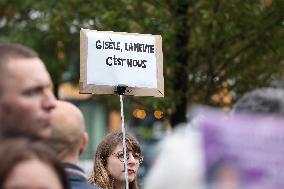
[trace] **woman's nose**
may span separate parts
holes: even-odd
[[[129,155],[128,164],[133,163],[135,163],[136,160],[132,154],[133,153],[129,153]]]

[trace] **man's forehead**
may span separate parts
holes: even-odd
[[[10,61],[6,66],[6,71],[12,74],[17,74],[22,73],[26,71],[31,72],[34,70],[43,72],[47,72],[44,63],[38,58],[27,58],[23,59],[14,59],[10,60]],[[27,76],[28,78],[28,75]]]
[[[7,59],[7,60],[6,64],[2,64],[7,68],[12,67],[10,66],[15,66],[14,64],[26,66],[30,66],[34,64],[43,64],[42,60],[40,58],[36,57],[31,57],[33,58],[11,58]]]
[[[48,73],[42,61],[38,58],[28,58],[24,59],[11,59],[9,63],[6,66],[4,74],[1,76],[2,84],[10,84],[15,82],[19,85],[26,82],[31,82],[42,83],[45,85],[47,85],[51,83],[49,74]]]

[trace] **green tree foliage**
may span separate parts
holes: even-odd
[[[37,49],[45,61],[55,83],[55,87],[65,80],[70,80],[78,82],[79,74],[79,34],[80,28],[87,28],[99,30],[158,34],[163,36],[163,43],[165,88],[165,99],[138,97],[125,98],[127,106],[144,105],[148,110],[161,109],[167,113],[173,125],[185,121],[187,107],[195,103],[219,106],[230,105],[231,101],[224,101],[220,96],[228,94],[237,97],[248,90],[258,87],[270,85],[272,81],[276,81],[283,76],[283,62],[284,22],[283,18],[284,0],[249,0],[245,1],[225,0],[217,0],[213,1],[203,0],[196,1],[192,0],[95,0],[80,1],[78,0],[42,1],[28,0],[22,1],[0,0],[0,41],[14,41],[26,44]],[[107,98],[104,95],[101,99]]]

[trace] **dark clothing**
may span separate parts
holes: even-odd
[[[68,176],[68,179],[70,186],[71,189],[103,189],[101,188],[96,186],[90,185],[87,181],[87,177],[83,170],[81,168],[74,164],[68,163],[63,163],[64,168]]]

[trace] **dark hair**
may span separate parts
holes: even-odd
[[[33,50],[32,49],[19,44],[7,43],[0,43],[0,77],[5,71],[5,66],[9,61],[10,59],[29,58],[34,58],[38,57],[38,54]],[[1,84],[0,87],[0,96],[2,93]],[[0,78],[0,82],[2,80],[1,76]]]
[[[0,142],[0,158],[2,162],[0,169],[0,188],[3,188],[6,180],[13,169],[16,165],[24,161],[33,159],[37,159],[45,163],[51,167],[54,171],[58,177],[61,183],[63,189],[69,189],[69,185],[65,171],[60,162],[56,158],[52,151],[49,150],[47,146],[40,142],[33,142],[27,139],[20,138],[18,139],[7,139],[4,141]]]
[[[261,88],[249,92],[245,94],[237,101],[233,107],[233,112],[254,113],[269,113],[281,115],[284,115],[284,89],[276,88]]]
[[[89,182],[105,189],[113,189],[112,183],[109,181],[111,180],[106,167],[107,167],[107,159],[119,143],[122,143],[123,137],[123,133],[121,132],[113,132],[115,133],[110,133],[106,135],[98,146],[96,151],[94,165],[92,176],[89,178]],[[127,148],[135,153],[142,155],[141,147],[137,140],[132,136],[130,134],[126,133],[126,142]],[[129,184],[130,189],[138,189],[137,177],[135,180]]]

